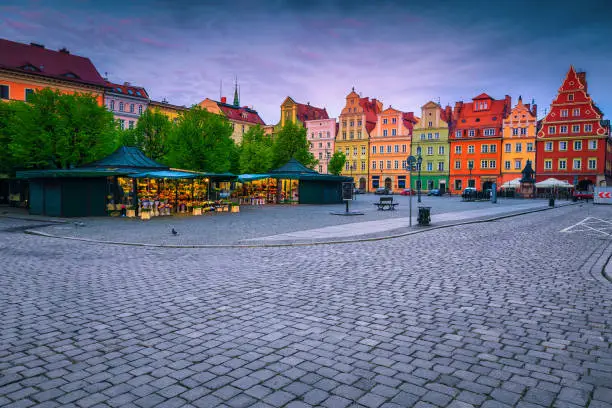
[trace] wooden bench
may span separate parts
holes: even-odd
[[[381,197],[378,203],[372,203],[378,207],[378,210],[394,210],[398,203],[393,203],[393,197]]]

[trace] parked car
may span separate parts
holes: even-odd
[[[393,191],[391,189],[384,187],[380,187],[376,189],[374,193],[378,195],[389,195],[393,194]]]
[[[477,192],[476,188],[472,187],[467,187],[469,188],[465,188],[462,193],[462,198],[465,199],[472,199],[476,198]]]
[[[584,200],[594,199],[594,194],[593,192],[585,191],[574,191],[572,197],[572,201]]]
[[[415,191],[410,188],[404,188],[400,193],[400,195],[405,196],[416,195],[416,191]]]
[[[365,194],[365,189],[359,188],[355,188],[354,191],[355,194]]]
[[[441,194],[439,189],[432,189],[426,194],[429,196],[440,196]]]

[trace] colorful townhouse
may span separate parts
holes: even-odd
[[[141,87],[134,86],[127,82],[121,85],[108,82],[104,98],[105,104],[108,110],[112,112],[119,125],[120,129],[133,129],[136,125],[138,119],[148,107],[149,101],[149,97],[145,89]]]
[[[413,127],[418,120],[412,112],[403,112],[390,107],[377,115],[376,125],[370,135],[370,152],[369,156],[370,168],[370,191],[374,191],[380,187],[385,187],[396,192],[407,187],[409,183],[409,176],[407,170],[407,158],[409,154]]]
[[[484,92],[468,102],[456,102],[453,114],[453,128],[450,134],[450,170],[449,174],[452,194],[460,194],[465,187],[474,187],[480,190],[492,189],[495,182],[499,187],[501,179],[501,148],[503,119],[507,116],[511,109],[511,98],[507,94],[504,99],[496,100]]]
[[[12,100],[27,101],[35,91],[47,88],[68,94],[80,93],[91,94],[102,107],[104,103],[104,94],[107,85],[91,61],[87,58],[71,54],[67,49],[63,48],[58,51],[47,49],[43,45],[34,43],[26,44],[0,39],[0,100]]]
[[[149,100],[149,109],[160,112],[169,118],[169,120],[173,122],[177,122],[180,114],[187,111],[188,107],[171,104],[165,99],[160,101]]]
[[[328,173],[328,167],[329,161],[335,150],[335,140],[337,129],[337,123],[335,118],[327,118],[325,119],[320,119],[306,120],[303,122],[307,131],[307,138],[310,147],[310,151],[318,161],[317,169],[319,173]]]
[[[556,97],[552,102],[549,112],[541,122],[537,135],[536,180],[540,181],[552,177],[569,182],[579,190],[590,190],[595,186],[606,185],[606,175],[608,175],[608,182],[612,181],[609,177],[611,171],[612,149],[612,141],[610,137],[610,122],[604,119],[604,115],[594,103],[588,92],[585,72],[576,72],[573,67],[570,67]]]
[[[419,187],[425,191],[429,191],[438,188],[443,195],[449,188],[449,152],[450,148],[449,135],[449,128],[452,118],[452,109],[449,105],[444,109],[437,103],[430,101],[421,107],[421,117],[413,130],[411,154],[418,158],[420,154],[422,158],[421,171],[421,180],[418,180],[417,173],[413,172],[411,187],[417,191]]]
[[[288,122],[297,123],[305,127],[305,122],[309,120],[330,119],[325,108],[320,108],[310,105],[310,103],[304,104],[296,102],[290,97],[288,96],[281,105],[281,112],[280,121],[276,127],[276,132]]]
[[[201,108],[213,113],[226,117],[229,121],[233,128],[232,138],[236,144],[242,144],[243,135],[252,127],[258,125],[263,128],[265,124],[257,111],[246,106],[240,106],[238,90],[237,85],[234,92],[234,99],[232,104],[227,104],[227,97],[221,97],[221,101],[217,101],[207,98],[198,104]]]
[[[377,115],[382,112],[382,102],[366,97],[360,97],[353,88],[351,92],[346,96],[346,103],[339,117],[339,125],[338,132],[336,136],[336,151],[341,151],[345,153],[346,157],[345,167],[342,172],[343,175],[352,177],[357,187],[363,191],[367,190],[369,174],[368,158],[369,150],[369,136],[376,126],[377,120]]]
[[[532,169],[536,164],[536,141],[537,119],[537,105],[533,104],[524,104],[521,97],[519,96],[517,105],[513,108],[503,121],[503,126],[501,160],[502,165],[501,172],[501,179],[498,188],[502,184],[522,177],[521,171],[525,168],[527,161],[531,161]]]

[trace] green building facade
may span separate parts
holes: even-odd
[[[411,154],[417,157],[421,154],[422,160],[420,176],[422,192],[427,192],[433,189],[438,189],[443,193],[449,190],[449,151],[450,147],[449,140],[449,124],[452,119],[452,110],[449,105],[445,110],[435,102],[430,101],[421,107],[421,117],[418,123],[414,126],[411,147]],[[419,171],[412,171],[411,187],[418,191]]]

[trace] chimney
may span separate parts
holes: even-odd
[[[130,82],[124,82],[124,86],[130,86]]]
[[[221,103],[226,104],[227,104],[227,99],[224,95],[222,98],[221,96]]]
[[[66,48],[64,47],[58,50],[60,51],[58,52],[66,54],[70,54],[69,50]]]
[[[44,45],[37,43],[31,42],[30,45],[36,47],[44,49],[45,47]]]
[[[586,72],[578,72],[577,75],[578,78],[584,87],[585,92],[587,92],[587,91]]]

